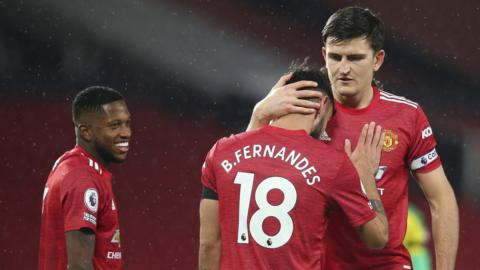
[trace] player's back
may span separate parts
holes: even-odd
[[[255,131],[244,133],[219,140],[209,153],[203,170],[202,183],[218,193],[222,244],[221,269],[321,269],[324,261],[324,234],[327,221],[326,217],[330,206],[351,195],[353,199],[345,204],[351,203],[349,211],[352,222],[357,223],[373,218],[371,210],[367,206],[367,200],[360,192],[360,182],[345,154],[330,147],[312,138],[304,131],[294,131],[268,126]],[[362,208],[355,203],[365,203]],[[343,173],[338,176],[342,167]]]

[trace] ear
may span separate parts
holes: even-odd
[[[326,62],[326,47],[322,47],[322,52],[323,58]]]
[[[382,65],[384,61],[385,55],[385,51],[382,49],[376,53],[376,54],[374,58],[374,62],[373,69],[375,72],[379,70]]]
[[[93,138],[93,133],[90,126],[85,124],[80,124],[82,123],[78,124],[77,123],[78,137],[79,135],[81,139],[87,142],[91,142]]]
[[[326,110],[326,105],[328,100],[328,96],[325,95],[321,97],[318,102],[319,102],[320,106],[317,111],[316,118],[322,118]]]

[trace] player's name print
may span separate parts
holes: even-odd
[[[247,145],[232,152],[232,158],[221,161],[220,164],[227,174],[234,168],[234,167],[247,160],[258,158],[268,158],[273,159],[289,164],[301,173],[308,185],[312,185],[320,182],[320,176],[317,174],[318,170],[312,165],[308,158],[301,153],[283,146],[263,144],[256,144],[252,145]]]

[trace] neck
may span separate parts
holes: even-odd
[[[305,130],[306,133],[309,134],[311,133],[313,127],[313,123],[315,115],[315,114],[304,115],[300,114],[289,114],[284,116],[283,116],[273,121],[272,126],[274,126],[285,129],[290,130]]]
[[[368,86],[368,88],[358,92],[357,94],[353,95],[342,95],[336,91],[333,91],[334,97],[335,99],[343,105],[352,108],[357,109],[361,109],[365,108],[369,106],[373,99],[374,94],[372,86]]]
[[[94,150],[94,148],[91,144],[87,143],[84,141],[77,138],[76,143],[89,154],[98,162],[104,167],[108,169],[109,167],[109,163],[103,158],[101,156],[98,152],[99,151]]]

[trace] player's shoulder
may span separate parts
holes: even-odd
[[[381,104],[387,107],[392,109],[396,109],[409,112],[414,113],[419,110],[420,106],[421,107],[419,103],[403,96],[400,96],[384,90],[383,89],[379,89],[379,99]]]
[[[224,150],[229,149],[238,145],[238,144],[247,142],[251,140],[259,135],[263,133],[263,128],[259,128],[259,129],[232,134],[231,135],[227,137],[223,137],[218,140],[214,146],[216,151],[220,151]]]
[[[336,145],[334,146],[327,143],[321,142],[312,146],[318,154],[317,155],[319,161],[328,165],[329,170],[335,173],[335,175],[340,174],[346,169],[350,169],[353,165],[345,151],[343,146]]]
[[[67,152],[58,159],[53,166],[52,173],[60,175],[64,178],[86,178],[94,180],[96,179],[100,179],[104,172],[102,168],[99,163],[81,151],[78,151],[78,149],[73,149]]]
[[[319,141],[318,143],[310,145],[313,152],[317,153],[316,158],[317,162],[321,163],[323,168],[327,168],[331,175],[335,177],[341,174],[345,167],[351,168],[344,164],[349,161],[348,157],[343,149],[338,148]]]

